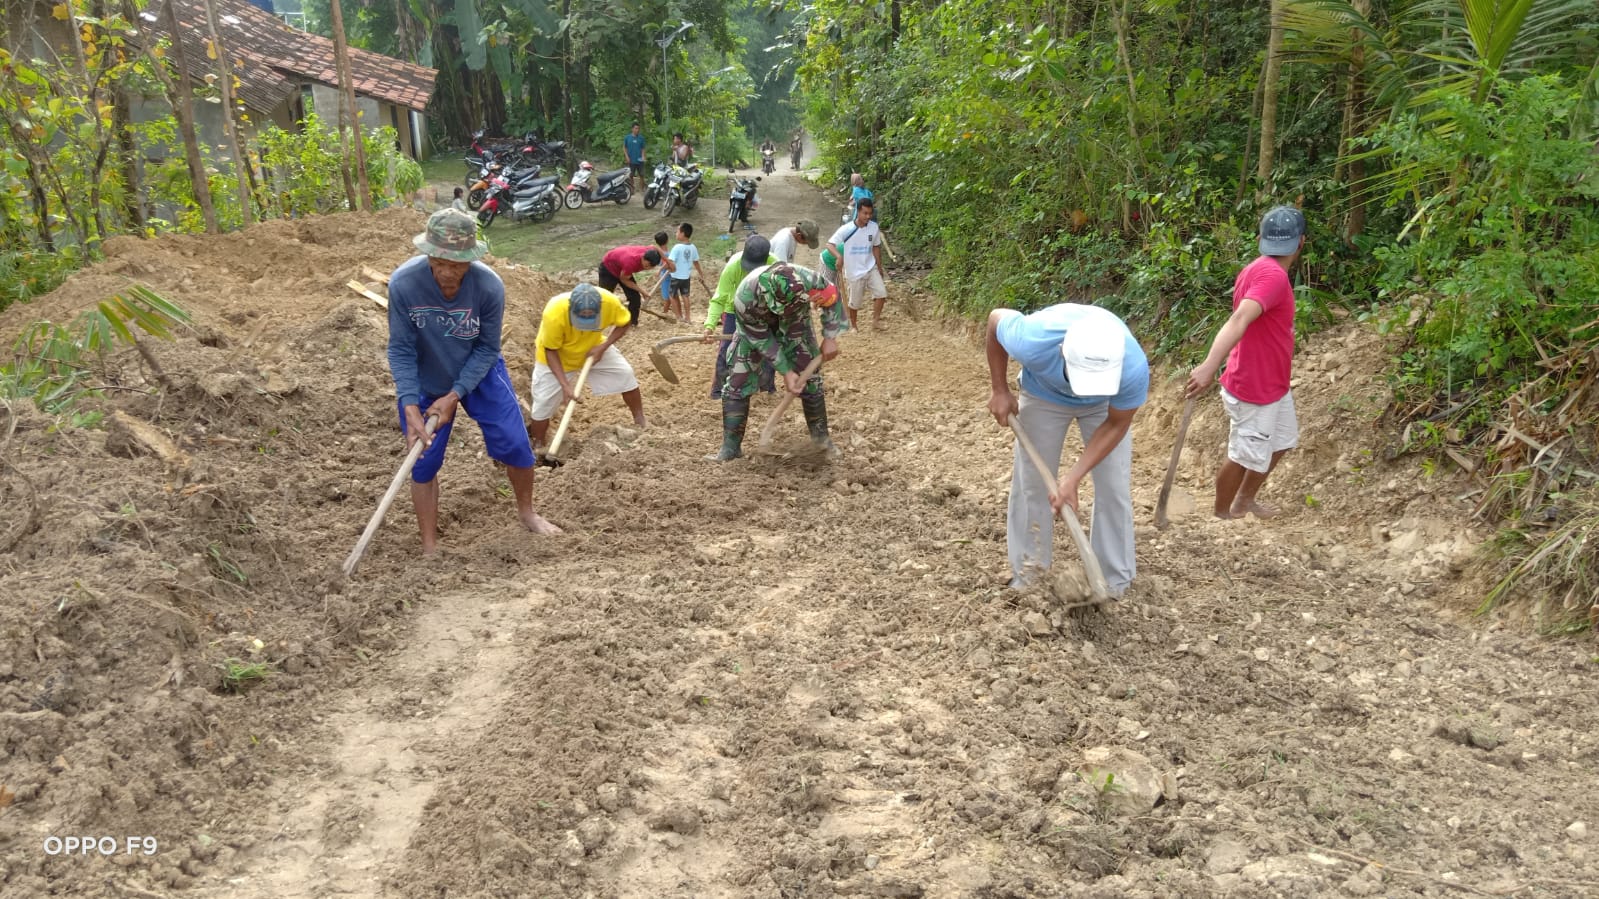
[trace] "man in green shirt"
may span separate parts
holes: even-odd
[[[733,311],[734,296],[742,280],[749,271],[778,261],[770,252],[770,242],[764,237],[754,234],[746,243],[743,251],[730,257],[721,273],[715,293],[709,302],[705,324],[705,343],[714,343],[719,341],[710,395],[711,399],[721,399],[723,386],[726,380],[730,354],[736,330],[736,321]],[[768,360],[762,367],[759,377],[759,390],[769,393],[775,392],[775,370]]]

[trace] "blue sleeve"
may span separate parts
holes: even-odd
[[[410,318],[409,292],[401,279],[395,279],[391,284],[388,314],[389,337],[387,355],[398,398],[402,406],[420,404],[421,392],[418,371],[416,345],[416,330]]]
[[[459,397],[464,397],[474,389],[500,357],[504,304],[504,283],[485,266],[480,275],[484,283],[479,304],[479,333],[472,349],[455,381],[453,388]]]
[[[1002,315],[996,327],[996,338],[1000,344],[1011,358],[1021,361],[1020,356],[1022,352],[1021,338],[1021,331],[1025,323],[1025,316],[1016,310],[1000,309]]]

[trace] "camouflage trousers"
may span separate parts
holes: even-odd
[[[754,344],[740,333],[728,346],[724,359],[727,365],[727,375],[722,387],[722,398],[748,399],[761,389],[760,370],[765,360],[757,351]],[[820,369],[805,383],[801,397],[823,396],[823,383]],[[779,337],[780,354],[793,365],[799,347],[789,338]],[[803,338],[804,347],[812,358],[820,356],[820,350],[811,327],[807,324]]]

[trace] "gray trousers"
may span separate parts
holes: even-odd
[[[1135,546],[1130,484],[1132,453],[1131,428],[1118,445],[1091,471],[1094,494],[1090,539],[1091,548],[1100,563],[1111,593],[1120,595],[1136,575]],[[1014,586],[1027,586],[1050,568],[1055,517],[1049,503],[1050,484],[1046,484],[1018,442],[1014,449],[1013,468],[1007,519],[1007,545]],[[1085,446],[1108,416],[1108,402],[1075,409],[1051,403],[1021,392],[1017,420],[1046,463],[1058,472],[1065,439],[1073,419],[1077,422]]]

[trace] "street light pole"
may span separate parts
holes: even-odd
[[[667,50],[675,39],[683,35],[694,26],[692,22],[682,21],[677,29],[669,32],[663,28],[662,36],[656,41],[662,50],[663,74],[663,105],[664,117],[668,132],[672,134],[670,108],[670,81]]]

